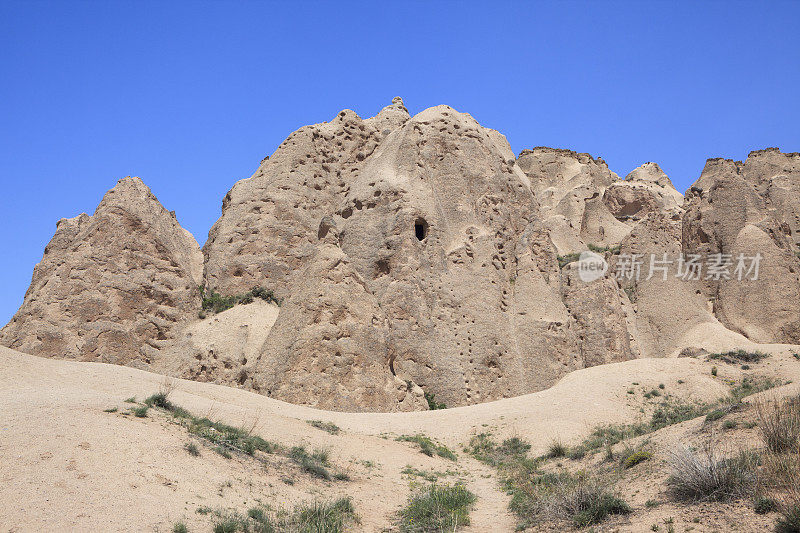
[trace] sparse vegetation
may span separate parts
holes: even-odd
[[[454,461],[458,460],[456,454],[445,445],[438,444],[428,437],[424,435],[419,434],[413,436],[403,435],[397,438],[398,441],[413,442],[418,444],[422,453],[429,456],[433,456],[435,455]]]
[[[302,446],[294,446],[289,453],[289,457],[302,468],[302,470],[316,477],[327,480],[331,480],[332,476],[327,468],[329,465],[328,453],[323,450],[316,450],[311,454]]]
[[[130,397],[124,400],[125,403],[130,403],[134,404],[137,403],[136,398],[134,397]]]
[[[744,451],[732,457],[721,457],[709,441],[702,451],[697,452],[685,447],[673,451],[670,458],[671,475],[667,482],[674,496],[682,500],[709,500],[720,501],[734,499],[748,494],[755,487],[756,481],[755,468],[758,460],[754,454]]]
[[[628,298],[631,303],[635,303],[637,300],[637,294],[635,285],[630,285],[632,286],[627,286],[623,288],[624,291],[628,297]]]
[[[757,363],[769,355],[758,351],[751,352],[744,350],[739,350],[720,353],[714,353],[707,356],[711,360],[720,360],[728,364]]]
[[[187,533],[188,531],[187,527],[186,527],[185,523],[181,522],[178,522],[173,525],[172,532],[175,533]]]
[[[712,376],[717,376],[718,374],[718,370],[717,366],[712,366],[711,371]]]
[[[215,526],[215,532],[220,523],[231,529],[219,529],[219,531],[266,533],[288,532],[295,533],[341,533],[351,524],[358,521],[351,499],[345,497],[329,502],[315,502],[299,505],[290,510],[281,509],[276,511],[266,506],[253,507],[248,510],[247,515],[215,513],[221,518]]]
[[[198,446],[194,443],[187,443],[184,447],[189,454],[196,457],[200,455],[200,452]]]
[[[558,440],[554,440],[548,447],[545,457],[550,458],[557,458],[564,457],[568,454],[568,449],[566,445],[562,442]]]
[[[228,450],[222,446],[216,446],[213,450],[226,459],[230,459],[233,457],[232,456]]]
[[[781,381],[768,378],[755,378],[748,376],[743,378],[741,382],[733,386],[731,390],[731,396],[734,402],[738,402],[744,397],[782,385]]]
[[[438,478],[454,474],[449,470],[445,472],[420,470],[410,465],[406,465],[406,467],[400,472],[410,477],[418,477],[432,483],[438,482]]]
[[[114,408],[105,409],[104,412],[107,413],[115,413],[119,410],[118,409],[117,407],[112,407]]]
[[[311,420],[307,421],[311,426],[329,433],[335,435],[339,433],[340,429],[337,425],[332,422],[324,422],[320,420]]]
[[[133,413],[135,417],[142,418],[147,417],[147,412],[148,414],[149,407],[145,405],[144,405],[133,408],[131,408],[131,412]]]
[[[477,497],[461,484],[449,485],[439,485],[434,483],[415,492],[411,495],[405,508],[400,511],[400,530],[406,532],[438,532],[457,531],[460,527],[470,524],[469,512]]]
[[[736,428],[738,425],[736,421],[732,420],[726,420],[722,425],[723,429],[727,430],[731,430]]]
[[[580,253],[571,253],[563,256],[559,255],[557,258],[560,270],[562,269],[567,265],[573,262],[578,261],[580,257]]]
[[[439,410],[447,408],[446,404],[437,402],[435,400],[435,395],[428,392],[424,392],[424,397],[427,402],[428,406],[430,410]]]
[[[759,428],[763,439],[768,449],[774,453],[783,453],[789,451],[796,450],[800,444],[800,397],[771,401],[759,401],[755,402]]]
[[[251,303],[257,298],[273,303],[280,306],[282,302],[274,295],[273,291],[260,287],[255,287],[248,292],[243,294],[230,296],[223,296],[212,289],[207,290],[201,286],[198,288],[202,300],[201,307],[204,312],[220,313],[229,309],[238,304],[247,304]]]
[[[258,452],[269,454],[280,454],[289,458],[306,472],[325,480],[349,480],[349,474],[337,471],[331,474],[328,452],[318,449],[310,453],[303,446],[297,446],[287,450],[283,446],[266,440],[244,428],[238,428],[204,417],[198,417],[186,410],[168,401],[169,391],[155,394],[148,398],[150,405],[171,413],[175,421],[186,428],[192,434],[212,445],[215,452],[228,459],[232,458],[232,452],[238,452],[255,457]],[[308,421],[313,425],[318,422],[330,430],[340,429],[333,424],[328,425],[320,421]],[[194,455],[190,447],[192,447],[199,453],[195,443],[185,445],[187,450]],[[442,449],[449,451],[446,447],[435,446],[437,453]],[[147,409],[147,404],[141,407]]]
[[[626,469],[631,468],[636,465],[640,463],[650,459],[652,457],[652,453],[648,451],[642,450],[638,450],[626,455],[621,462],[622,467]]]
[[[754,501],[754,511],[758,514],[766,514],[772,512],[778,511],[778,502],[773,499],[769,497],[762,496],[758,496]]]
[[[587,245],[588,249],[593,252],[602,254],[608,252],[609,252],[613,255],[618,255],[621,250],[621,245],[619,244],[615,246],[611,247],[607,246],[599,246],[591,243]]]
[[[598,523],[610,514],[624,514],[630,512],[630,507],[611,492],[607,486],[583,473],[573,475],[563,471],[558,473],[544,473],[539,470],[539,461],[526,457],[531,446],[517,438],[506,440],[498,447],[486,433],[472,437],[467,451],[478,459],[497,468],[505,488],[513,496],[509,508],[521,518],[520,529],[545,520],[569,520],[578,528]],[[566,452],[566,447],[560,444],[557,451],[551,444],[551,451],[559,453]]]

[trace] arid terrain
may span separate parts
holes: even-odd
[[[797,362],[788,346],[763,346],[772,354],[748,370],[699,358],[641,359],[574,371],[547,391],[471,406],[415,413],[340,413],[293,405],[242,390],[176,379],[170,401],[192,412],[231,425],[288,448],[298,446],[328,451],[331,468],[348,474],[346,480],[323,480],[276,453],[251,455],[234,450],[225,458],[210,441],[192,434],[165,410],[152,407],[142,419],[130,413],[140,402],[165,385],[163,376],[120,366],[39,358],[4,349],[0,353],[1,376],[0,455],[3,459],[0,521],[8,531],[170,531],[175,523],[184,523],[190,531],[210,531],[228,511],[242,513],[262,503],[275,508],[350,496],[359,519],[353,531],[399,531],[397,514],[411,493],[431,475],[443,484],[462,482],[477,498],[464,531],[513,531],[520,521],[507,507],[511,496],[502,489],[497,470],[465,451],[474,437],[483,433],[498,442],[515,437],[530,444],[529,457],[544,455],[556,440],[576,448],[598,427],[650,420],[653,409],[667,401],[698,405],[723,399],[746,376],[764,376],[776,380],[796,377]],[[740,447],[760,447],[758,430],[741,423],[734,429],[722,429],[722,422],[707,423],[703,414],[614,446],[616,455],[646,439],[652,459],[628,469],[604,466],[604,449],[579,459],[545,459],[542,469],[598,472],[616,486],[633,511],[594,526],[596,531],[645,531],[672,518],[677,531],[756,531],[770,528],[775,515],[758,515],[747,498],[729,503],[685,503],[668,495],[669,451],[684,443],[719,442],[727,452]],[[454,451],[456,460],[423,454],[416,443],[395,440],[402,435],[424,435]],[[748,397],[746,407],[727,416],[725,420],[755,420]],[[779,396],[799,393],[796,383],[761,393]],[[340,428],[334,435],[309,423],[318,420]],[[534,531],[568,528],[572,525],[546,522]],[[662,396],[649,400],[643,394],[660,389]],[[186,451],[189,443],[196,444],[199,456]]]
[[[502,134],[443,104],[411,116],[399,96],[371,119],[345,109],[328,121],[298,129],[223,197],[221,214],[202,246],[139,178],[125,177],[106,193],[95,212],[59,221],[18,311],[0,334],[0,531],[477,531],[555,531],[590,528],[595,531],[800,531],[800,165],[800,155],[771,148],[751,152],[745,162],[711,158],[684,196],[655,162],[646,162],[621,179],[600,157],[540,146],[515,155]]]

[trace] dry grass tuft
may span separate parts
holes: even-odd
[[[673,451],[670,456],[671,473],[668,484],[674,496],[682,500],[722,501],[735,499],[750,494],[757,484],[756,468],[759,458],[750,452],[743,452],[731,457],[723,457],[709,441],[701,450],[695,451],[684,446]]]

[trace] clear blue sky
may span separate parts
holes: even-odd
[[[222,198],[236,180],[244,178],[294,130],[303,125],[331,119],[343,107],[369,117],[400,94],[412,113],[443,102],[473,115],[482,124],[504,132],[515,151],[538,145],[570,148],[603,157],[621,177],[645,161],[657,161],[682,191],[697,178],[707,157],[745,158],[750,150],[770,146],[800,152],[800,3],[642,2],[471,3],[467,2],[141,2],[4,1],[0,3],[0,178],[2,185],[0,323],[5,324],[21,302],[33,269],[60,218],[93,211],[105,191],[126,175],[139,175],[202,245],[220,210]]]

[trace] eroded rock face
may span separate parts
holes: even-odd
[[[375,150],[385,136],[409,117],[400,99],[366,122],[351,110],[344,110],[330,122],[303,127],[289,136],[270,157],[265,159],[251,178],[237,182],[223,201],[222,216],[212,228],[204,248],[205,262],[205,278],[207,285],[225,294],[241,293],[266,281],[280,297],[289,296],[293,277],[305,267],[315,254],[322,219],[334,213],[365,161]]]
[[[515,156],[503,135],[445,105],[412,116],[397,97],[375,117],[364,119],[346,109],[329,122],[303,127],[288,137],[251,177],[237,182],[223,201],[223,210],[202,251],[138,179],[126,178],[107,194],[94,214],[60,221],[18,314],[0,333],[0,343],[34,354],[144,366],[186,378],[238,386],[290,402],[346,411],[405,411],[427,409],[426,392],[452,408],[542,390],[572,370],[633,358],[677,355],[685,348],[713,350],[750,342],[800,342],[800,263],[796,250],[800,234],[800,156],[771,149],[752,153],[745,163],[711,159],[685,200],[656,163],[646,163],[621,180],[601,159],[567,150],[538,147]],[[660,275],[630,280],[614,275],[625,256],[676,258],[687,253],[761,254],[761,279],[744,284],[736,280],[682,279],[674,262]],[[223,295],[242,294],[257,286],[275,291],[283,305],[260,300],[200,319],[198,283]],[[574,255],[589,248],[604,256],[610,269],[595,280],[581,279]]]
[[[674,187],[669,179],[656,163],[649,162],[639,167],[626,176],[625,181],[612,183],[606,190],[603,198],[605,204],[614,217],[622,221],[639,220],[654,212],[664,213],[677,220],[683,213],[682,205],[684,198]]]
[[[619,177],[608,169],[604,161],[584,153],[577,153],[569,150],[539,147],[519,153],[518,164],[530,181],[532,190],[541,205],[541,216],[544,224],[552,229],[551,234],[560,255],[585,249],[587,244],[599,246],[615,246],[630,232],[630,227],[613,216],[603,201],[603,196],[607,188],[619,181]]]
[[[20,309],[0,333],[0,341],[3,345],[32,354],[120,364],[149,364],[159,351],[173,336],[177,327],[188,317],[196,314],[199,307],[197,287],[201,280],[202,257],[196,241],[158,201],[148,188],[137,178],[124,178],[106,194],[93,216],[83,215],[59,221],[56,233],[46,248],[41,262],[35,267],[32,282]]]
[[[782,154],[775,148],[752,153],[744,163],[725,159],[709,159],[702,174],[688,194],[683,226],[684,250],[705,254],[725,254],[730,256],[732,279],[706,279],[702,291],[715,300],[714,313],[725,326],[757,342],[800,343],[800,264],[796,252],[796,230],[792,228],[800,201],[796,188],[800,178],[798,154]],[[740,254],[746,258],[761,255],[759,278],[742,283],[734,274]]]
[[[421,408],[418,385],[448,405],[460,405],[525,393],[546,387],[566,372],[583,366],[568,313],[560,298],[557,262],[546,232],[533,230],[539,207],[503,136],[478,124],[473,118],[442,105],[409,118],[401,101],[396,101],[377,116],[363,121],[351,112],[344,112],[330,123],[306,128],[291,136],[251,179],[236,184],[205,248],[207,285],[230,294],[258,284],[276,288],[286,301],[255,366],[249,372],[249,386],[288,401],[348,410],[400,410]],[[320,184],[318,201],[308,204],[296,203],[315,178]],[[252,209],[254,193],[271,200],[261,211]],[[534,367],[528,362],[546,352],[548,361]]]

